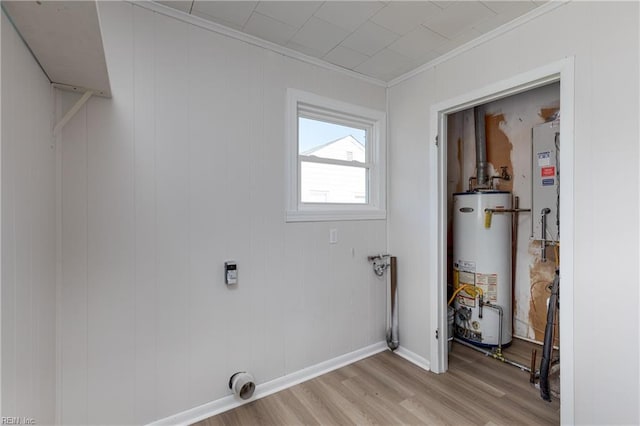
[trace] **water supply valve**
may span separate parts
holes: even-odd
[[[368,256],[368,261],[372,263],[375,274],[380,277],[384,275],[384,273],[389,266],[389,262],[390,256],[389,254],[379,254],[381,255]]]

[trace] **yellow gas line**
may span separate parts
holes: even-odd
[[[449,300],[447,305],[450,305],[458,294],[459,293],[463,290],[465,290],[469,296],[473,297],[474,299],[478,297],[478,296],[483,297],[483,290],[479,287],[468,284],[464,284],[456,289],[453,294]]]

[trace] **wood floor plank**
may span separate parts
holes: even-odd
[[[381,420],[381,424],[415,424],[419,423],[419,419],[406,410],[399,405],[405,398],[397,398],[397,392],[389,392],[390,389],[381,388],[376,382],[365,376],[358,376],[345,381],[344,385],[355,392],[361,391],[361,398],[371,407],[381,407],[383,417]]]
[[[282,413],[282,425],[288,425],[302,424],[307,425],[320,425],[320,424],[309,410],[297,400],[289,388],[274,395],[273,400],[275,404],[275,409]]]
[[[511,407],[519,416],[523,415],[523,419],[520,423],[530,423],[526,421],[528,416],[534,417],[533,424],[553,424],[559,422],[559,405],[557,401],[551,404],[539,398],[539,391],[528,383],[528,374],[487,357],[488,364],[480,363],[476,366],[463,365],[454,367],[452,373],[456,374],[457,367],[470,374],[474,375],[477,379],[501,390],[505,393],[500,406]],[[505,368],[495,369],[498,365]]]
[[[367,410],[360,409],[358,405],[358,398],[351,397],[350,398],[346,392],[340,392],[337,390],[344,388],[343,383],[341,382],[336,382],[335,379],[328,377],[318,381],[319,385],[323,388],[323,395],[333,401],[333,402],[341,411],[347,415],[353,424],[374,424],[374,420],[367,415]]]
[[[528,373],[484,355],[469,348],[455,344],[449,358],[449,372],[438,375],[425,371],[389,351],[383,352],[345,367],[200,422],[198,426],[243,425],[375,425],[408,424],[449,425],[559,425],[559,401],[545,402],[539,396],[539,390],[530,385]],[[519,358],[523,359],[530,348],[514,341]]]
[[[385,412],[376,404],[371,404],[371,402],[363,398],[363,395],[360,389],[354,391],[348,386],[344,386],[347,379],[339,381],[339,383],[327,383],[331,385],[334,390],[350,402],[352,407],[364,418],[363,424],[378,425],[386,423],[380,421],[385,418]]]
[[[299,391],[291,391],[299,402],[312,412],[317,421],[323,425],[343,425],[352,423],[347,415],[339,410],[338,406],[330,400],[324,397],[322,390],[318,388],[317,381],[312,380],[296,386]]]
[[[414,395],[414,393],[408,387],[384,374],[380,374],[371,368],[362,368],[362,374],[351,378],[346,382],[354,382],[359,386],[372,394],[384,393],[385,397],[396,403]]]
[[[423,402],[418,400],[418,398],[411,398],[401,402],[401,405],[415,416],[420,419],[422,424],[435,425],[443,425],[454,424],[463,426],[474,424],[462,416],[458,416],[456,412],[451,415],[449,413],[444,413],[438,410],[432,410],[430,404],[425,405]]]
[[[463,381],[467,382],[471,384],[482,391],[487,393],[497,398],[505,397],[505,392],[498,388],[466,372],[459,370],[454,370],[449,373]]]
[[[442,377],[435,380],[428,386],[447,400],[447,405],[453,410],[457,410],[465,415],[465,417],[473,422],[482,424],[492,419],[503,419],[506,415],[499,404],[494,403],[500,399],[483,392],[483,390],[476,387],[469,383],[454,379],[451,376],[446,378]]]

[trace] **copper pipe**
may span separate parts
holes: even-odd
[[[535,366],[536,366],[537,351],[536,349],[532,349],[531,363],[530,366],[530,382],[531,384],[535,384],[536,376],[536,370]]]

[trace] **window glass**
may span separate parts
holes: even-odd
[[[362,163],[366,163],[366,130],[361,128],[357,128],[330,122],[313,119],[300,116],[298,119],[298,147],[300,155],[347,161],[354,161]]]
[[[356,204],[367,204],[367,168],[356,167],[301,161],[301,203],[333,203]]]

